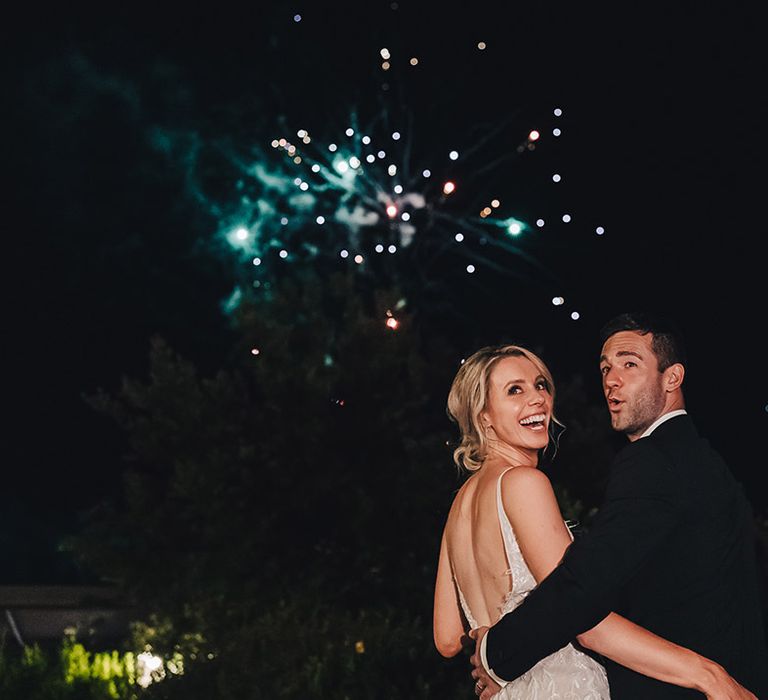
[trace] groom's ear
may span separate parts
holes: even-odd
[[[664,372],[664,387],[667,392],[672,392],[681,389],[684,379],[685,369],[683,365],[679,363],[671,364]]]

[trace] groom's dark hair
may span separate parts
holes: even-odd
[[[664,371],[673,364],[678,363],[686,365],[686,354],[681,332],[677,326],[672,320],[654,313],[646,312],[631,312],[621,314],[608,321],[602,328],[600,332],[600,341],[602,346],[610,336],[622,331],[636,331],[644,335],[648,333],[652,333],[652,349],[657,358],[660,373]]]

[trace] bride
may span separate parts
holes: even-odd
[[[434,600],[434,642],[444,657],[453,657],[461,650],[466,631],[489,626],[519,605],[530,591],[555,568],[573,539],[564,522],[548,478],[537,468],[541,452],[551,443],[551,426],[558,423],[553,413],[554,387],[550,372],[538,356],[515,344],[482,348],[463,363],[454,380],[448,398],[448,413],[461,430],[461,443],[454,453],[456,464],[472,473],[456,494],[445,525],[439,557]],[[578,636],[578,644],[570,644],[540,661],[524,674],[502,688],[476,683],[475,692],[483,698],[560,698],[574,700],[603,700],[610,697],[605,670],[582,646],[647,676],[705,693],[708,698],[755,698],[713,661],[663,639],[613,613],[594,628]]]

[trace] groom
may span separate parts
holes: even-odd
[[[679,335],[665,320],[646,314],[624,314],[610,321],[603,329],[600,371],[613,429],[624,433],[631,443],[615,457],[605,500],[588,534],[572,545],[557,568],[515,609],[487,631],[479,630],[477,651],[472,658],[477,693],[490,697],[494,680],[517,678],[542,659],[598,624],[612,610],[657,634],[718,662],[740,683],[761,698],[768,698],[768,664],[753,548],[751,510],[741,488],[721,458],[697,432],[685,409],[682,387],[685,360]],[[702,697],[696,691],[665,684],[605,660],[612,696],[618,700]],[[740,380],[726,358],[713,375],[713,382]],[[723,407],[724,419],[738,418],[739,406]]]

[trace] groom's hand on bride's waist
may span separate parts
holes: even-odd
[[[471,675],[475,681],[475,694],[479,696],[480,700],[488,700],[501,690],[501,686],[489,675],[482,662],[480,651],[481,643],[488,631],[490,627],[481,627],[470,631],[469,635],[475,642],[475,650],[473,654],[470,658],[473,668]]]

